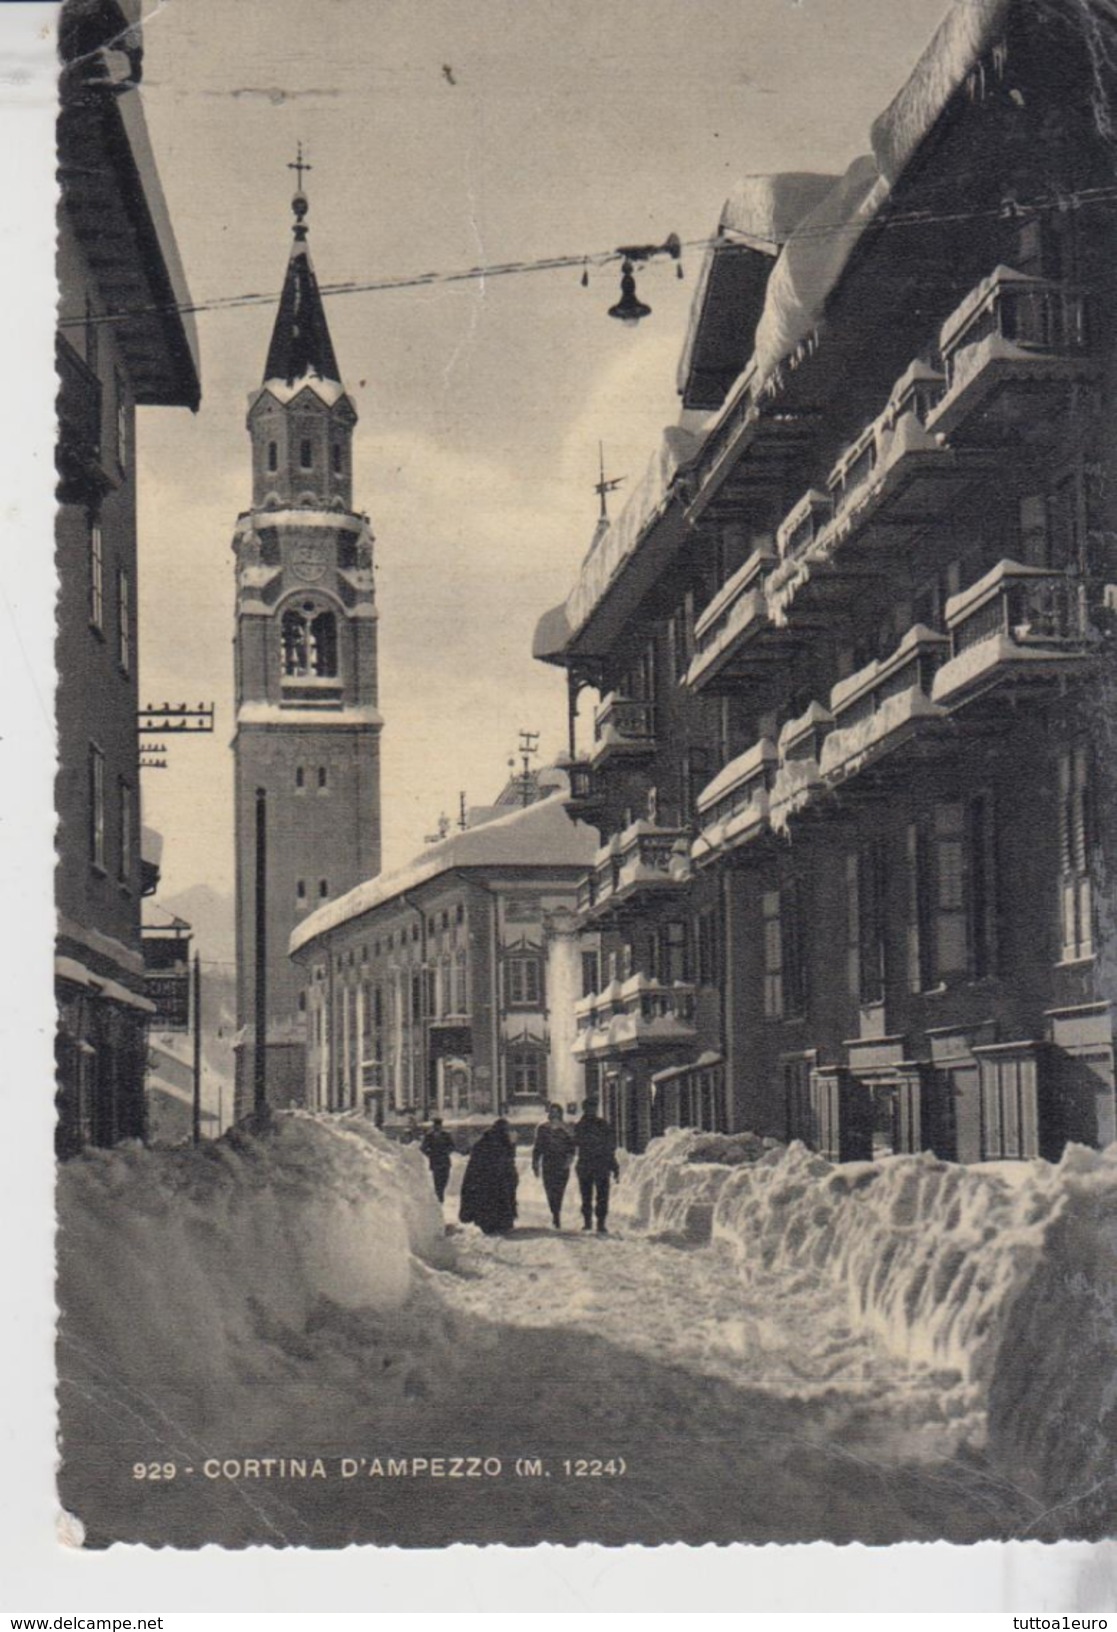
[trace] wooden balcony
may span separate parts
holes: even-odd
[[[946,711],[931,699],[935,674],[950,652],[949,638],[918,624],[908,631],[894,652],[883,661],[875,661],[832,688],[830,702],[834,725],[822,744],[818,763],[821,775],[830,786],[846,783],[917,737],[940,729]]]
[[[637,1055],[657,1056],[667,1051],[693,1046],[697,1037],[695,1013],[696,989],[693,984],[659,982],[639,972],[624,981],[614,981],[601,992],[583,999],[574,1007],[578,1030],[572,1050],[576,1058],[585,1061]]]
[[[1087,315],[1084,295],[1062,283],[1029,276],[1000,265],[971,292],[944,324],[939,339],[946,373],[946,391],[928,418],[928,427],[937,433],[981,439],[1009,431],[1030,440],[1049,435],[1058,418],[1058,408],[1076,384],[1094,377],[1098,369],[1088,353]]]
[[[653,703],[623,697],[616,693],[610,693],[602,701],[595,713],[594,726],[595,741],[589,760],[595,770],[614,758],[639,758],[653,755],[657,747],[655,732],[655,709]]]
[[[1014,696],[1046,690],[1084,672],[1093,658],[1095,643],[1089,634],[1081,585],[1064,574],[1004,560],[971,587],[947,602],[946,619],[951,639],[951,655],[935,675],[932,695],[936,703],[953,710],[997,688],[1010,687]]]
[[[604,793],[593,764],[587,759],[568,761],[565,766],[569,779],[570,791],[565,803],[567,812],[571,817],[592,819],[602,811],[605,802]]]
[[[747,751],[730,762],[703,790],[697,800],[699,831],[691,852],[695,865],[701,865],[724,856],[757,839],[769,829],[769,795],[775,775],[778,758],[777,748],[769,738],[762,738]]]

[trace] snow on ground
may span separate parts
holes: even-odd
[[[522,1155],[518,1231],[505,1239],[454,1226],[463,1162],[455,1162],[443,1229],[421,1156],[384,1140],[360,1119],[287,1117],[263,1138],[234,1137],[200,1150],[93,1153],[65,1166],[60,1177],[60,1403],[65,1461],[60,1489],[95,1546],[111,1541],[434,1545],[450,1541],[853,1540],[1083,1535],[1113,1528],[1105,1429],[1112,1426],[1114,1388],[1112,1299],[1117,1156],[1073,1151],[1057,1169],[1041,1163],[969,1171],[917,1157],[835,1169],[811,1154],[674,1133],[625,1165],[606,1239],[582,1233],[573,1180],[558,1233]],[[421,1474],[381,1477],[387,1457],[495,1457],[501,1472],[455,1483]],[[245,1458],[322,1458],[326,1478],[242,1473]],[[576,1458],[624,1459],[626,1473],[579,1477],[564,1468]],[[133,1466],[173,1461],[173,1480],[135,1479]],[[201,1475],[207,1457],[240,1463],[233,1477]],[[516,1457],[542,1457],[546,1472],[517,1477]]]

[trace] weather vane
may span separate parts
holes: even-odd
[[[599,441],[599,461],[600,473],[599,482],[594,485],[594,491],[599,495],[600,503],[600,519],[604,521],[608,519],[606,499],[607,494],[617,489],[623,481],[624,477],[606,479],[603,452],[603,444]]]

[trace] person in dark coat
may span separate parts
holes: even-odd
[[[438,1203],[443,1201],[451,1167],[451,1157],[455,1147],[453,1137],[443,1129],[442,1118],[435,1116],[432,1120],[431,1127],[423,1137],[420,1147],[421,1153],[427,1158]]]
[[[583,1103],[583,1115],[575,1126],[574,1134],[577,1151],[577,1175],[581,1197],[584,1230],[590,1231],[595,1217],[597,1233],[606,1235],[611,1179],[619,1179],[620,1174],[616,1156],[616,1138],[611,1125],[598,1114],[598,1100],[589,1097]]]
[[[548,1108],[547,1120],[539,1125],[535,1137],[532,1155],[532,1170],[536,1177],[542,1176],[542,1181],[555,1228],[561,1228],[561,1208],[576,1150],[574,1136],[563,1120],[563,1110],[561,1104],[553,1103]]]
[[[513,1229],[517,1211],[516,1194],[518,1179],[515,1157],[515,1145],[504,1117],[499,1119],[482,1135],[470,1154],[463,1180],[459,1216],[462,1223],[476,1223],[486,1235],[506,1233]]]

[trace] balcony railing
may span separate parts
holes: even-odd
[[[894,652],[884,661],[875,661],[837,685],[830,691],[834,727],[820,747],[819,770],[828,783],[842,782],[890,752],[945,713],[931,698],[935,674],[949,653],[950,643],[947,637],[918,624],[908,631]]]
[[[964,415],[1014,379],[1026,384],[1067,378],[1085,358],[1088,340],[1085,296],[1062,283],[1029,276],[1000,265],[974,289],[944,323],[939,339],[946,372],[946,392],[928,420],[933,430],[955,429]]]
[[[781,559],[799,558],[819,537],[832,518],[833,502],[829,493],[810,488],[796,504],[777,529],[777,546]]]
[[[951,633],[951,656],[934,677],[934,700],[952,706],[1007,679],[1030,680],[1060,679],[1089,659],[1093,652],[1079,583],[1065,575],[1004,560],[970,588],[949,600],[946,609],[946,621]]]
[[[726,582],[703,611],[695,625],[696,652],[686,676],[686,685],[699,692],[726,667],[741,648],[768,621],[763,582],[774,561],[770,550],[754,551],[745,562]]]
[[[614,835],[596,854],[593,871],[579,885],[577,908],[585,922],[616,908],[639,900],[646,903],[651,896],[675,893],[689,882],[691,875],[688,829],[681,827],[665,827],[645,819],[633,823],[621,833]]]
[[[771,823],[774,830],[781,831],[795,813],[805,808],[826,786],[820,768],[822,748],[834,724],[833,714],[816,702],[812,702],[804,713],[784,726],[779,737],[779,766],[772,788],[769,802]]]
[[[102,385],[98,376],[63,337],[58,336],[56,349],[58,384],[57,410],[58,420],[58,437],[56,461],[59,478],[59,497],[65,502],[98,499],[113,484],[102,463]]]
[[[754,839],[768,829],[769,795],[779,758],[775,744],[769,738],[762,738],[747,751],[730,762],[702,791],[697,800],[699,834],[692,848],[692,858],[699,863],[730,851]]]
[[[596,712],[594,722],[595,740],[590,762],[596,767],[613,755],[635,756],[653,753],[656,749],[654,704],[610,693],[603,699]]]
[[[584,999],[574,1006],[578,1031],[572,1050],[579,1059],[599,1059],[642,1051],[652,1052],[691,1045],[697,1036],[695,1015],[696,989],[693,984],[660,982],[639,972],[622,982],[614,981],[601,992]]]

